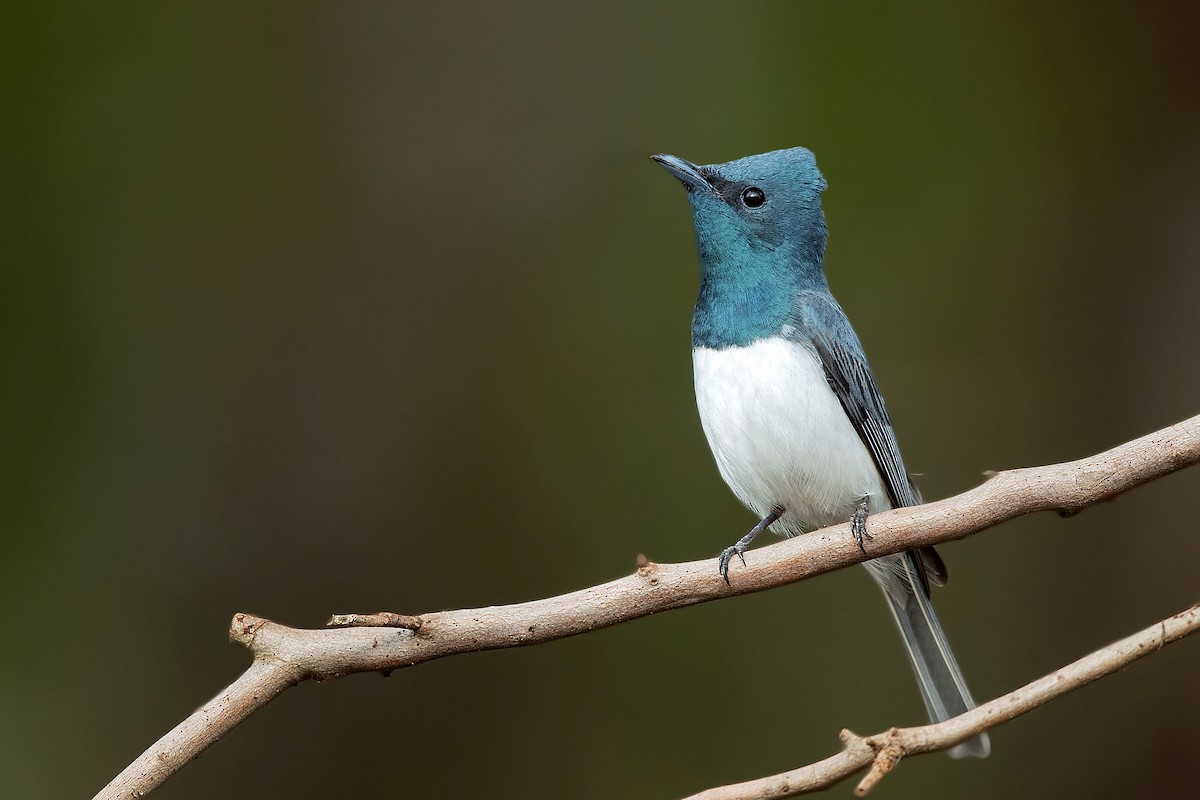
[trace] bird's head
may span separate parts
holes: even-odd
[[[694,214],[694,222],[702,264],[708,277],[718,277],[722,273],[743,273],[748,270],[799,270],[805,277],[825,282],[821,265],[828,236],[819,196],[827,185],[816,165],[815,157],[809,150],[799,147],[742,158],[728,163],[700,166],[671,155],[656,155],[652,158],[685,186]]]

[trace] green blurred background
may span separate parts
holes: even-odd
[[[984,470],[1076,459],[1200,412],[1200,133],[1194,3],[873,3],[405,5],[382,3],[31,5],[10,10],[2,41],[4,263],[0,605],[9,630],[0,670],[0,796],[88,797],[154,740],[241,672],[247,654],[224,643],[229,616],[242,609],[298,626],[318,626],[331,612],[386,609],[410,613],[540,598],[629,573],[639,552],[661,561],[711,557],[754,522],[722,485],[699,428],[692,397],[688,329],[698,272],[684,192],[646,157],[662,150],[707,163],[801,143],[814,150],[828,179],[829,278],[871,355],[909,463],[931,499],[973,487]],[[547,646],[453,658],[381,678],[372,674],[293,689],[165,784],[161,798],[333,796],[667,798],[800,765],[834,752],[843,725],[864,733],[924,719],[920,698],[882,600],[857,568],[775,591],[655,617]],[[1197,601],[1196,470],[1168,478],[1069,520],[1041,514],[943,549],[955,578],[936,602],[977,698],[988,699]],[[962,763],[938,755],[906,762],[878,791],[887,797],[1148,796],[1193,790],[1200,642],[1189,641],[995,732],[992,759]]]

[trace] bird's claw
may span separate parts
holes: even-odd
[[[744,556],[747,547],[740,542],[726,548],[721,554],[719,558],[719,571],[721,576],[727,584],[731,586],[729,576],[729,565],[732,559],[736,555],[746,567],[746,562]]]
[[[850,521],[852,533],[861,551],[866,555],[865,545],[865,541],[873,538],[868,531],[866,523],[868,515],[868,502],[867,498],[863,498],[857,507]]]

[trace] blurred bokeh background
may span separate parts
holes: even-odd
[[[1200,109],[1194,4],[1002,3],[521,4],[267,3],[31,5],[9,11],[1,49],[4,266],[0,603],[8,627],[0,673],[0,796],[89,797],[154,740],[237,675],[248,658],[224,640],[230,615],[244,609],[296,626],[317,626],[333,611],[414,612],[541,598],[629,573],[639,552],[661,561],[710,557],[752,525],[713,467],[693,408],[688,326],[698,273],[684,192],[646,157],[662,150],[707,163],[801,143],[813,149],[830,183],[828,277],[870,353],[909,463],[931,499],[971,488],[986,470],[1079,458],[1200,412]],[[162,787],[161,798],[333,796],[667,798],[800,765],[834,752],[843,725],[864,733],[924,719],[898,636],[869,578],[857,568],[768,593],[662,615],[570,640],[293,689]],[[1069,520],[1036,515],[943,549],[954,579],[934,598],[977,698],[988,699],[1197,601],[1196,471],[1177,474]],[[997,731],[987,762],[908,761],[878,789],[889,797],[1156,796],[1192,789],[1200,642],[1188,641]]]

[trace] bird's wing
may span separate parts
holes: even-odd
[[[893,507],[920,505],[923,501],[919,492],[906,471],[886,407],[857,336],[843,310],[831,296],[823,293],[803,292],[798,297],[794,312],[797,324],[794,336],[806,338],[818,355],[828,382],[872,457]],[[925,577],[937,585],[943,585],[949,577],[945,565],[932,546],[915,551]]]
[[[918,505],[922,502],[919,494],[906,472],[889,417],[875,380],[858,339],[845,314],[833,298],[826,294],[804,292],[799,297],[796,311],[799,323],[797,334],[808,338],[820,359],[828,382],[872,457],[883,480],[891,503],[894,507]]]

